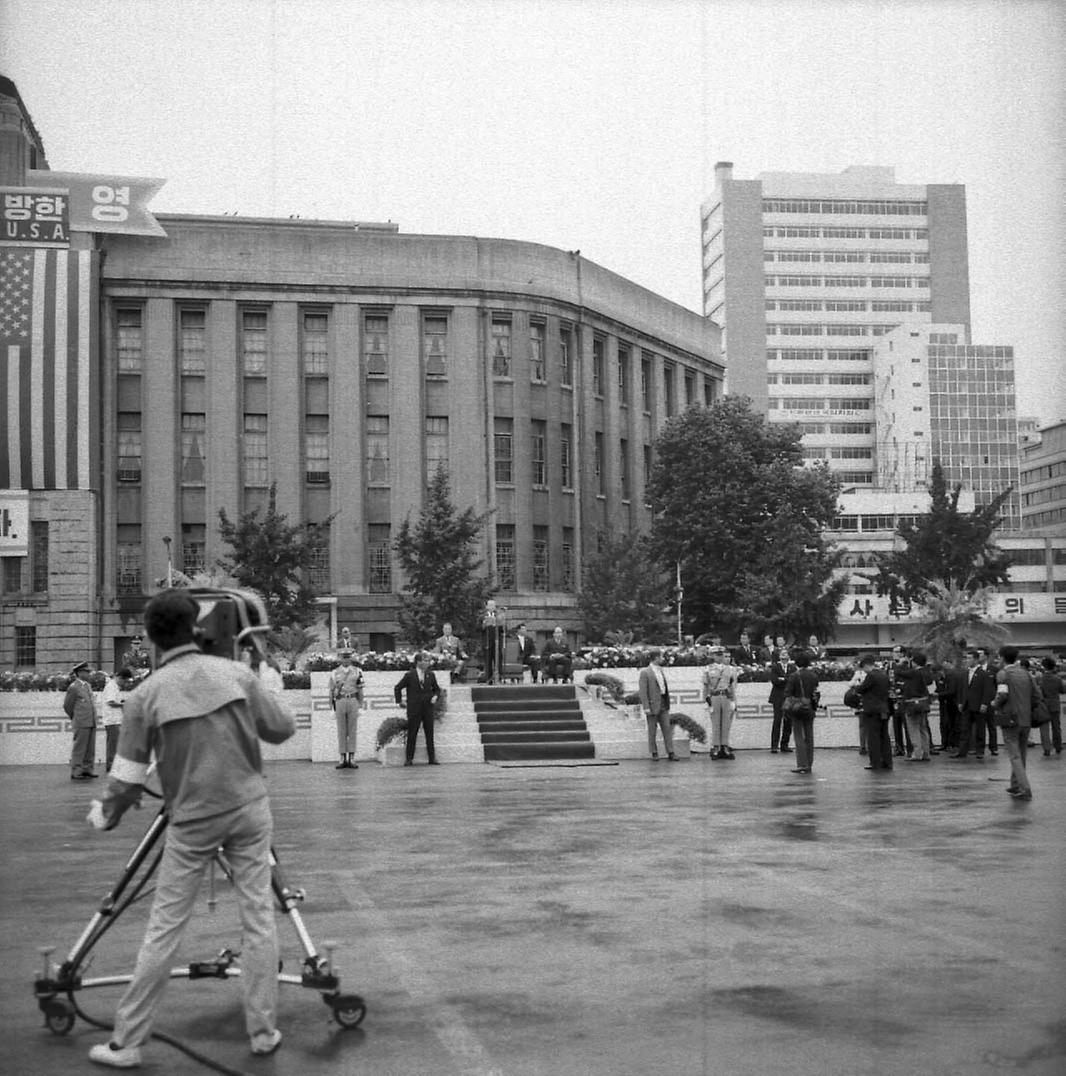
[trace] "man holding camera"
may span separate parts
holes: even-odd
[[[110,1042],[92,1047],[90,1060],[115,1069],[140,1065],[142,1044],[146,1041],[205,870],[221,849],[229,866],[240,906],[243,931],[241,954],[246,1029],[253,1054],[272,1054],[282,1039],[275,1025],[278,957],[271,879],[272,818],[263,775],[259,740],[279,744],[295,733],[294,719],[278,695],[263,688],[256,673],[239,662],[201,653],[194,638],[200,607],[190,594],[171,589],[152,598],[145,611],[145,627],[159,655],[155,672],[126,698],[118,748],[105,795],[93,803],[88,819],[97,829],[112,829],[130,806],[138,805],[154,753],[169,823],[148,924],[132,980],[119,1003]]]

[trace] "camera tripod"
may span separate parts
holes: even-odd
[[[63,963],[57,966],[49,960],[56,947],[40,947],[43,963],[41,976],[34,981],[34,992],[48,1028],[58,1036],[70,1032],[77,1016],[96,1024],[79,1009],[74,997],[78,990],[127,984],[133,979],[131,974],[83,978],[80,970],[94,947],[120,916],[139,896],[157,869],[162,855],[162,845],[153,853],[169,822],[164,808],[156,816],[125,865],[121,876],[102,902]],[[366,1015],[366,1003],[358,994],[341,994],[339,979],[332,967],[332,943],[326,941],[326,957],[318,954],[296,906],[304,899],[303,891],[291,889],[284,879],[273,848],[270,853],[272,889],[278,905],[292,923],[305,953],[299,974],[284,973],[279,967],[278,982],[317,991],[342,1028],[356,1028]],[[226,979],[239,976],[238,954],[227,948],[212,960],[194,962],[170,971],[170,978],[201,979]],[[230,869],[220,849],[211,865],[209,908],[214,906],[214,869],[217,864],[227,879],[233,880]]]

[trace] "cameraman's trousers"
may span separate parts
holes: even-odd
[[[120,1048],[141,1046],[150,1035],[153,1019],[168,979],[186,924],[191,916],[206,868],[220,849],[231,871],[242,924],[241,958],[240,962],[247,1035],[270,1034],[275,1030],[277,998],[277,943],[271,881],[272,816],[266,796],[218,816],[168,827],[151,912],[131,983],[119,1003],[111,1041]]]

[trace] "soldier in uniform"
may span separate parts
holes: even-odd
[[[332,671],[330,678],[330,703],[335,712],[340,760],[337,769],[358,768],[354,760],[355,755],[358,718],[363,699],[363,679],[361,669],[352,663],[352,650],[342,650],[339,655],[341,664]]]

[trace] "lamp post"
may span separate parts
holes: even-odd
[[[676,564],[676,576],[675,593],[677,608],[677,642],[678,648],[681,648],[683,640],[682,631],[682,603],[684,594],[682,586],[680,567],[679,560]]]
[[[162,540],[166,548],[167,564],[166,585],[169,590],[173,584],[173,567],[171,549],[172,540],[170,536],[163,536]]]

